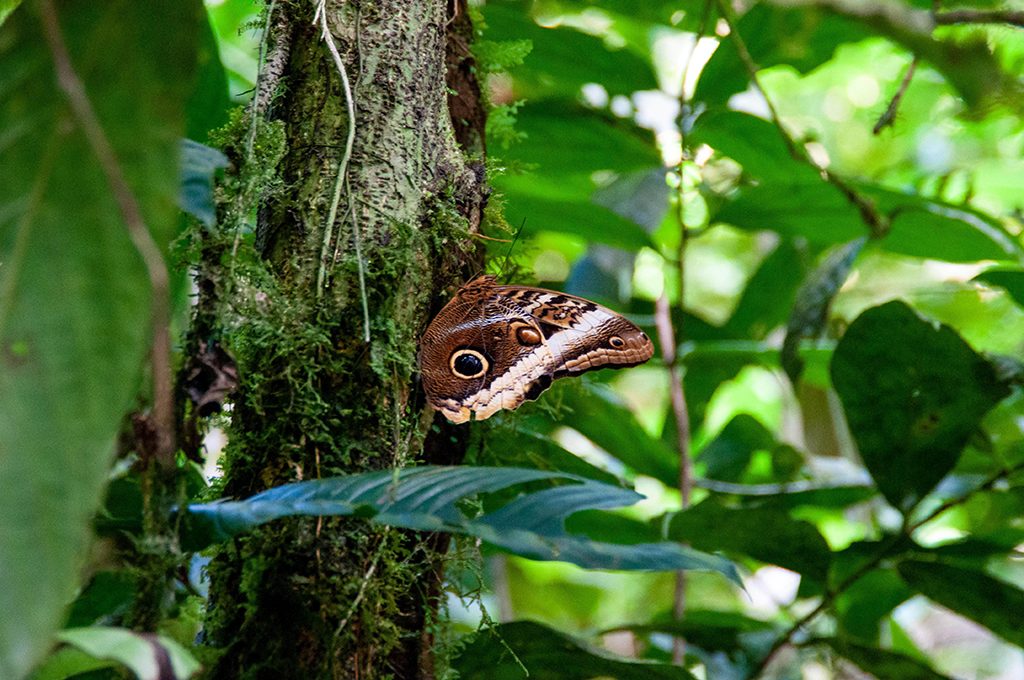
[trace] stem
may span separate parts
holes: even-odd
[[[1024,27],[1024,11],[1006,10],[952,10],[934,14],[933,18],[936,24],[941,25],[966,24],[1006,24]]]
[[[655,321],[664,363],[669,371],[671,404],[677,432],[676,447],[679,459],[679,474],[678,485],[682,509],[688,508],[694,483],[692,472],[690,445],[691,438],[689,416],[676,350],[677,339],[671,316],[671,309],[667,295],[663,293],[657,301],[655,309]],[[684,220],[684,202],[683,171],[687,153],[685,116],[689,104],[686,92],[686,82],[698,43],[705,34],[711,13],[711,0],[706,0],[698,30],[687,56],[680,81],[679,106],[680,159],[678,169],[676,218],[680,234],[680,241],[676,257],[676,269],[679,307],[683,310],[685,303],[685,257],[690,234]],[[681,570],[676,572],[673,596],[673,619],[679,622],[684,618],[686,607],[686,572]],[[684,665],[686,642],[682,634],[673,638],[672,660],[675,665]]]
[[[59,86],[66,95],[72,111],[102,169],[133,244],[143,261],[151,287],[151,330],[152,336],[151,359],[153,388],[152,423],[155,436],[154,458],[162,470],[167,471],[175,468],[175,436],[171,360],[169,274],[161,251],[146,225],[137,200],[129,186],[122,168],[90,101],[83,83],[71,62],[52,0],[38,0],[38,6],[46,39],[52,55]]]

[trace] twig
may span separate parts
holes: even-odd
[[[979,486],[955,498],[945,501],[919,520],[910,523],[909,518],[915,508],[907,511],[902,528],[885,542],[876,554],[835,587],[828,590],[816,607],[793,624],[773,644],[765,655],[747,677],[756,679],[765,669],[778,651],[790,642],[797,632],[823,612],[831,608],[837,598],[889,556],[893,548],[912,536],[914,532],[950,509],[966,502],[978,492],[990,490],[998,483],[1016,472],[1024,470],[1024,461],[995,473]]]
[[[153,390],[153,423],[156,442],[154,456],[159,466],[165,470],[173,469],[175,464],[175,431],[172,386],[169,287],[169,274],[161,251],[146,225],[139,205],[127,182],[124,172],[97,116],[83,84],[70,59],[52,0],[37,0],[46,39],[52,55],[58,82],[68,99],[71,109],[103,171],[131,239],[144,264],[151,287],[151,322],[152,342],[151,355]]]
[[[793,158],[807,164],[820,173],[823,179],[837,188],[857,209],[868,228],[873,238],[878,238],[888,233],[891,221],[886,215],[880,214],[872,200],[860,194],[841,178],[814,162],[803,146],[798,144],[785,128],[774,104],[763,87],[758,76],[759,67],[753,59],[742,37],[738,31],[734,15],[728,0],[716,0],[720,11],[729,28],[729,38],[733,41],[741,61],[744,65],[756,90],[760,93],[767,106],[772,122],[779,132],[787,149]]]
[[[933,14],[933,18],[936,24],[941,25],[966,24],[1006,24],[1024,27],[1024,11],[1014,10],[951,10]]]
[[[663,294],[657,301],[655,309],[655,322],[662,350],[663,360],[669,372],[671,404],[676,425],[676,445],[680,467],[678,486],[683,510],[689,506],[693,483],[690,449],[690,430],[689,415],[676,352],[677,338],[673,327],[667,294]],[[684,307],[685,293],[685,260],[687,244],[691,235],[684,219],[685,199],[683,181],[684,166],[688,153],[686,138],[686,117],[689,103],[686,91],[686,83],[695,52],[699,42],[706,33],[711,14],[711,0],[706,0],[698,29],[686,58],[680,79],[679,108],[680,160],[679,158],[676,215],[680,238],[676,263],[678,296],[680,309]],[[681,570],[676,572],[673,596],[673,619],[679,622],[684,618],[686,607],[686,572]],[[684,665],[686,642],[681,634],[673,638],[672,660],[675,665]]]
[[[878,135],[885,127],[893,126],[899,106],[912,80],[919,62],[919,57],[914,55],[897,90],[886,109],[873,127],[873,134]]]
[[[676,426],[676,444],[680,465],[678,485],[681,497],[681,507],[685,509],[689,506],[693,483],[690,456],[690,435],[689,416],[682,381],[676,358],[676,340],[671,318],[671,310],[666,293],[656,301],[655,312],[655,321],[663,360],[669,372],[671,404]],[[686,603],[685,592],[686,580],[684,571],[678,571],[676,575],[673,603],[673,615],[676,620],[683,618]],[[685,654],[685,640],[680,636],[673,638],[673,664],[682,665]]]

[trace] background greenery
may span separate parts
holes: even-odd
[[[472,535],[455,546],[450,563],[446,645],[453,671],[469,678],[570,677],[857,678],[855,669],[882,678],[1015,678],[1024,674],[1020,546],[1024,541],[1024,403],[1019,386],[1024,345],[1024,97],[1024,31],[1020,4],[944,3],[936,12],[1009,10],[995,21],[935,26],[930,3],[749,2],[492,1],[473,9],[481,38],[473,48],[489,101],[488,174],[507,223],[490,220],[491,268],[505,277],[586,296],[624,312],[657,337],[655,300],[667,299],[688,408],[695,481],[689,508],[680,511],[678,423],[671,405],[671,372],[664,362],[557,383],[540,401],[476,426],[475,463],[574,474],[587,498],[502,494],[502,489],[539,477],[487,476],[429,511],[402,504],[381,512],[378,522]],[[139,480],[107,455],[145,377],[146,281],[90,150],[60,126],[65,107],[29,4],[6,19],[0,44],[0,149],[0,570],[0,628],[0,676],[19,677],[60,641],[34,677],[57,679],[126,663],[139,677],[152,677],[154,645],[170,653],[182,678],[194,669],[203,604],[202,553],[193,556],[159,640],[144,643],[120,626],[135,596],[131,572],[108,558],[117,541],[142,541]],[[196,191],[177,201],[180,136],[211,144],[208,131],[224,123],[229,102],[245,103],[256,79],[261,25],[259,4],[229,0],[189,4],[158,18],[129,2],[78,12],[64,27],[72,54],[92,56],[82,77],[125,155],[126,171],[161,246],[188,230],[177,204],[199,219],[213,210],[208,181],[219,161],[187,155],[185,182]],[[305,511],[272,495],[265,515],[246,505],[196,507],[186,550],[280,514]],[[337,514],[368,513],[342,483],[296,494],[325,493]],[[91,563],[80,571],[89,519],[109,482]],[[182,462],[198,501],[217,469]],[[686,572],[684,615],[675,616],[676,567],[709,570]],[[177,325],[187,320],[185,268],[177,267]],[[492,492],[475,506],[491,513],[481,522],[460,501],[478,491]],[[674,635],[687,639],[685,669],[670,664]]]

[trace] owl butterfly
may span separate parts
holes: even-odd
[[[628,367],[646,362],[653,354],[653,344],[646,334],[626,318],[588,300],[540,288],[500,285],[490,276],[482,276],[465,285],[431,322],[421,340],[420,361],[422,379],[429,404],[454,423],[485,419],[502,409],[516,409],[526,400],[535,400],[556,379],[603,367]]]

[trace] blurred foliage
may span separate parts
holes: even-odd
[[[589,297],[623,312],[657,338],[655,300],[666,297],[689,414],[689,453],[695,473],[689,508],[681,505],[679,440],[668,369],[660,361],[623,373],[600,372],[557,384],[538,402],[474,426],[473,464],[518,468],[478,475],[469,467],[436,483],[435,496],[390,497],[399,487],[377,478],[376,497],[359,497],[342,477],[326,485],[335,496],[297,511],[371,516],[388,506],[397,525],[441,529],[485,539],[476,561],[453,557],[446,614],[453,640],[452,671],[473,677],[849,677],[853,668],[880,678],[1016,678],[1024,675],[1020,614],[1024,597],[1019,548],[1024,542],[1024,240],[1024,28],[995,22],[936,23],[948,11],[1024,10],[1019,0],[800,2],[490,0],[470,6],[479,34],[474,47],[489,109],[487,172],[509,224],[523,227],[517,241],[492,220],[491,265],[503,275]],[[0,175],[0,484],[0,610],[0,676],[107,677],[126,668],[146,678],[157,657],[171,659],[181,677],[194,667],[205,594],[201,557],[182,553],[181,577],[158,637],[119,629],[138,594],[136,575],[108,553],[143,544],[144,492],[129,460],[110,470],[110,450],[145,378],[148,285],[103,174],[58,89],[35,3],[0,2]],[[71,52],[155,238],[164,247],[188,228],[180,209],[209,228],[216,215],[211,181],[226,164],[206,135],[251,95],[259,67],[262,6],[248,0],[171,3],[57,3]],[[255,504],[201,504],[217,496],[192,463],[181,461],[185,490],[197,507],[240,530],[309,503],[308,488],[275,490]],[[738,564],[744,591],[717,574],[687,572],[683,616],[673,614],[676,560],[687,555],[728,574]],[[89,570],[79,583],[88,523],[109,480]],[[674,635],[687,640],[683,666],[671,665]],[[597,570],[621,558],[637,571]],[[174,283],[184,302],[185,271]]]

